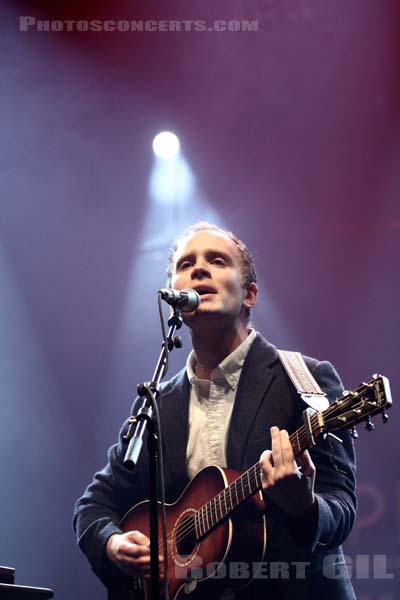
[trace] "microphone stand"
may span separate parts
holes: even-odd
[[[160,584],[158,536],[158,474],[160,441],[153,413],[153,403],[159,398],[161,380],[164,375],[168,353],[172,351],[174,347],[179,348],[183,345],[180,336],[175,337],[175,332],[182,327],[181,309],[174,307],[172,316],[168,320],[169,329],[166,340],[167,343],[163,342],[162,347],[151,382],[142,383],[137,386],[139,396],[143,401],[136,415],[132,415],[128,421],[128,429],[123,441],[128,443],[123,465],[132,470],[136,467],[143,444],[143,435],[148,427],[148,443],[150,483],[149,487],[150,539],[150,564],[151,568],[150,585],[150,595],[152,600],[160,600]]]

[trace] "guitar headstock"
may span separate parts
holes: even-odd
[[[365,421],[367,429],[372,430],[374,426],[371,421],[371,417],[381,412],[384,424],[388,419],[386,411],[392,405],[392,401],[389,382],[386,377],[379,375],[374,375],[372,380],[367,383],[363,383],[359,387],[352,391],[345,391],[342,396],[330,405],[326,410],[319,414],[320,419],[322,419],[321,430],[325,433],[347,429],[351,429],[354,433],[354,426]]]

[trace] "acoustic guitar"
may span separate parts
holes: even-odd
[[[176,502],[166,506],[168,576],[168,591],[170,600],[182,600],[188,593],[193,600],[214,598],[225,589],[246,586],[255,578],[265,556],[267,540],[265,506],[262,494],[261,466],[257,463],[243,473],[215,466],[209,466],[198,473],[191,481]],[[354,426],[366,420],[366,429],[370,430],[374,428],[371,417],[381,412],[383,421],[388,421],[386,411],[392,403],[388,378],[375,374],[370,382],[362,384],[353,391],[346,391],[324,411],[316,412],[309,408],[303,412],[303,425],[289,436],[295,456],[314,445],[317,440],[336,431],[351,429],[353,437],[357,437]],[[109,591],[108,600],[150,600],[149,580],[128,577],[121,573],[121,584]],[[124,532],[138,530],[149,536],[149,501],[143,501],[134,506],[123,518],[120,525]],[[160,554],[164,553],[161,539],[159,539]],[[243,565],[254,565],[253,571]],[[159,514],[159,531],[161,531],[161,518]]]

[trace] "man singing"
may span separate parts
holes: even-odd
[[[249,326],[251,311],[257,303],[257,288],[253,260],[245,244],[231,233],[208,223],[198,223],[187,230],[171,247],[168,268],[168,286],[178,290],[193,288],[201,295],[201,303],[197,309],[184,315],[185,325],[189,328],[193,347],[184,369],[162,386],[160,410],[163,435],[167,502],[175,501],[193,476],[211,464],[243,471],[260,461],[267,526],[267,550],[264,562],[281,566],[268,576],[257,577],[246,588],[228,592],[228,598],[284,600],[348,600],[356,598],[345,567],[341,544],[350,533],[355,514],[354,454],[350,434],[341,432],[342,443],[329,437],[295,459],[288,435],[302,425],[302,413],[306,407],[288,376],[275,347]],[[118,443],[110,449],[108,465],[97,474],[75,506],[74,525],[80,547],[105,585],[111,589],[121,573],[142,578],[148,577],[150,569],[149,538],[139,531],[122,532],[119,523],[124,514],[136,503],[147,496],[147,466],[144,451],[133,474],[122,465],[127,446],[121,440],[128,426],[124,423]],[[330,363],[305,357],[308,369],[331,402],[340,396],[343,388],[340,379]],[[204,598],[208,595],[206,582],[203,589]]]

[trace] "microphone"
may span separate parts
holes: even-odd
[[[194,289],[177,290],[166,288],[161,288],[158,292],[163,300],[175,308],[178,308],[182,310],[182,312],[190,312],[198,308],[200,304],[201,300],[200,295]]]

